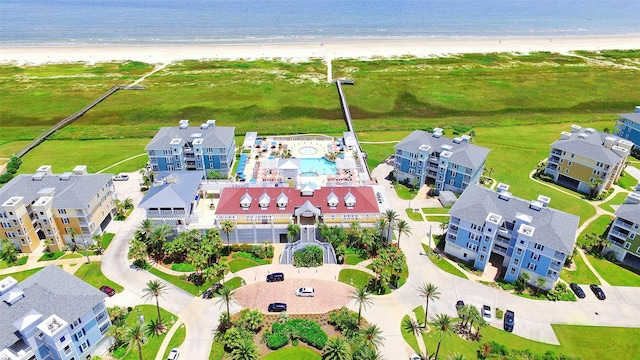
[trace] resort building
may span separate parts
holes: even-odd
[[[628,140],[632,142],[636,145],[640,145],[640,106],[636,106],[634,113],[619,114],[613,132],[613,134]]]
[[[315,238],[315,223],[322,223],[347,227],[353,222],[357,222],[364,226],[373,226],[380,216],[380,211],[376,197],[372,188],[368,186],[350,187],[343,186],[315,188],[308,185],[299,189],[288,187],[283,188],[269,187],[226,188],[222,191],[218,205],[215,212],[215,224],[219,225],[224,221],[232,221],[235,225],[235,231],[231,235],[237,242],[249,242],[258,243],[266,241],[277,242],[287,242],[287,225],[292,224],[299,224],[307,231],[310,238]]]
[[[106,335],[108,328],[111,324],[104,302],[106,295],[97,289],[54,265],[49,265],[20,283],[10,276],[0,281],[0,356],[2,360],[71,360],[90,359],[104,354],[112,344],[112,338]]]
[[[629,193],[623,204],[619,206],[615,213],[616,217],[611,226],[608,235],[607,240],[613,245],[605,249],[606,252],[613,251],[618,261],[627,263],[639,269],[640,269],[640,188],[637,184],[634,192]]]
[[[234,127],[222,127],[216,126],[216,120],[209,120],[199,126],[189,126],[189,120],[181,120],[178,127],[162,127],[145,148],[148,154],[150,165],[152,171],[198,171],[204,174],[211,172],[217,172],[222,176],[228,176],[234,160],[235,148]]]
[[[445,253],[469,262],[471,266],[484,272],[491,264],[495,267],[504,269],[504,281],[513,282],[524,272],[530,273],[530,283],[535,284],[538,277],[545,279],[545,288],[552,288],[558,279],[564,262],[573,251],[579,220],[577,216],[549,208],[550,198],[540,195],[537,200],[528,201],[511,196],[508,185],[499,184],[496,191],[471,183],[450,210],[450,220],[446,234]]]
[[[489,149],[474,145],[469,143],[470,137],[465,135],[451,139],[443,136],[443,129],[435,128],[432,133],[418,130],[414,131],[395,146],[394,169],[397,180],[418,187],[426,183],[435,185],[435,195],[442,191],[450,191],[461,194],[467,186],[478,182],[482,174]]]
[[[146,217],[158,224],[163,223],[167,223],[173,226],[186,225],[198,221],[197,203],[200,198],[200,188],[204,175],[199,172],[160,172],[155,178],[154,182],[138,206],[146,211]]]
[[[599,132],[591,128],[583,128],[577,125],[572,125],[570,132],[562,132],[560,139],[552,143],[544,173],[553,177],[553,181],[560,185],[579,192],[593,195],[597,195],[608,189],[617,182],[624,169],[625,162],[633,146],[632,142],[610,134]]]
[[[34,175],[18,175],[0,189],[0,237],[10,239],[17,248],[26,253],[33,252],[43,242],[49,239],[51,251],[59,251],[66,244],[78,243],[78,245],[94,243],[93,236],[100,235],[115,214],[114,196],[115,192],[110,174],[87,174],[86,166],[76,166],[73,171],[57,175],[53,174],[50,165],[40,166]]]

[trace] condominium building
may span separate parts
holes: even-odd
[[[204,173],[217,172],[221,175],[225,176],[229,175],[235,156],[235,148],[234,127],[224,127],[216,126],[216,120],[209,120],[199,126],[189,126],[189,120],[181,120],[178,127],[162,127],[145,148],[148,154],[150,164],[152,171],[200,171]]]
[[[612,245],[604,250],[605,252],[612,251],[616,256],[617,260],[625,262],[635,267],[640,269],[640,186],[636,185],[636,191],[629,193],[623,204],[619,206],[615,213],[615,218],[610,228],[607,239]]]
[[[112,338],[106,335],[108,328],[111,324],[104,302],[105,294],[55,265],[49,265],[20,283],[10,276],[0,281],[0,359],[7,360],[83,360],[104,354],[112,344]]]
[[[53,251],[58,251],[66,244],[76,243],[81,246],[86,240],[87,244],[94,244],[92,237],[100,234],[115,215],[115,191],[110,174],[87,174],[86,166],[76,166],[73,171],[54,175],[50,165],[40,166],[34,175],[18,175],[0,189],[0,237],[10,239],[21,252],[33,252],[45,239],[50,241],[49,248]]]
[[[156,177],[154,182],[141,201],[138,207],[145,209],[147,218],[158,224],[163,223],[167,223],[173,226],[187,225],[198,221],[197,204],[201,194],[199,190],[204,174],[197,172],[160,172]]]
[[[630,152],[633,147],[633,143],[614,135],[599,132],[591,128],[583,128],[577,125],[572,125],[570,133],[563,131],[559,140],[552,143],[544,173],[553,177],[553,181],[565,187],[579,192],[596,195],[609,188],[617,182],[623,171],[625,163]]]
[[[613,134],[628,140],[632,142],[636,145],[640,145],[640,106],[636,106],[634,113],[619,114],[613,132]]]
[[[577,216],[549,208],[550,198],[541,195],[536,200],[528,201],[512,196],[507,184],[499,184],[496,191],[471,183],[449,211],[451,217],[446,234],[445,252],[462,260],[469,261],[477,269],[484,271],[490,266],[499,268],[504,266],[504,281],[513,282],[525,271],[530,275],[530,282],[535,284],[538,277],[545,279],[545,288],[551,288],[557,282],[565,260],[573,251],[579,220]]]
[[[465,135],[451,139],[443,136],[443,130],[436,127],[432,133],[418,130],[414,131],[395,146],[394,169],[397,179],[401,182],[406,182],[417,187],[426,183],[435,185],[435,193],[442,191],[450,191],[461,194],[467,186],[478,182],[482,174],[489,149],[471,144],[469,135]]]

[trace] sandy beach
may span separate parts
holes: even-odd
[[[505,52],[524,53],[542,51],[565,53],[574,50],[611,50],[640,49],[640,36],[608,36],[584,37],[534,38],[452,39],[432,40],[403,40],[290,43],[282,43],[223,45],[206,45],[202,44],[184,45],[93,45],[0,47],[0,63],[33,64],[72,62],[98,62],[131,60],[159,64],[188,59],[270,59],[277,58],[294,62],[315,58],[331,59],[340,58],[390,58],[403,56],[432,57],[452,54]]]

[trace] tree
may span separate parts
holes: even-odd
[[[135,238],[130,241],[128,256],[129,258],[133,258],[135,262],[140,262],[143,268],[144,266],[144,262],[148,255],[147,250],[147,245],[140,240]]]
[[[149,254],[158,262],[164,259],[163,246],[169,236],[173,235],[173,230],[169,224],[164,223],[156,227],[155,226],[147,239],[147,245],[149,250]]]
[[[470,305],[469,309],[468,318],[468,323],[470,327],[469,332],[470,334],[474,323],[477,323],[484,319],[483,318],[480,312],[476,306],[474,306]]]
[[[323,349],[323,354],[322,356],[323,360],[351,360],[351,353],[347,339],[342,337],[333,337],[328,339]]]
[[[440,298],[440,292],[438,292],[438,287],[431,283],[424,283],[418,290],[420,297],[425,298],[426,302],[425,307],[425,319],[428,319],[428,312],[429,300],[435,300]],[[426,327],[426,321],[425,324]]]
[[[18,256],[19,252],[11,240],[5,238],[0,241],[0,247],[2,247],[2,250],[0,254],[2,259],[6,262],[10,264],[14,264],[18,260]]]
[[[227,319],[227,327],[231,326],[230,317],[230,304],[235,301],[234,297],[236,291],[224,285],[220,289],[219,287],[216,297],[218,298],[217,303],[221,305],[223,304],[226,305],[227,313],[229,315]]]
[[[416,337],[419,342],[420,338],[423,334],[423,328],[427,326],[417,322],[417,320],[407,316],[403,320],[401,325],[404,330],[408,332],[410,332]]]
[[[381,336],[382,330],[375,324],[368,324],[363,327],[360,331],[361,336],[367,346],[377,350],[383,344],[385,339]]]
[[[256,333],[260,330],[263,325],[264,321],[264,315],[259,310],[253,309],[245,309],[241,311],[240,317],[235,325],[249,331]]]
[[[300,233],[301,227],[300,229],[300,225],[296,224],[289,224],[287,227],[287,238],[289,242],[290,243],[291,243],[297,238]]]
[[[381,285],[382,275],[385,270],[386,265],[383,259],[379,257],[378,257],[374,259],[373,258],[371,265],[371,269],[376,275],[374,286],[376,288]]]
[[[131,346],[136,345],[139,355],[139,360],[143,360],[142,351],[142,345],[145,341],[145,336],[142,324],[136,320],[127,330],[126,338],[130,345]]]
[[[356,347],[353,351],[352,359],[363,360],[383,360],[382,355],[377,351],[379,350],[366,346],[361,345]]]
[[[544,288],[546,283],[546,279],[544,277],[540,276],[538,276],[536,280],[536,296],[538,295],[539,291],[539,290]]]
[[[530,276],[527,272],[522,272],[520,275],[520,277],[525,285],[528,283],[531,277]]]
[[[361,317],[361,313],[364,306],[365,309],[373,305],[373,301],[371,297],[371,293],[366,290],[366,287],[362,286],[364,287],[355,288],[350,298],[355,301],[359,308],[358,315],[358,327],[360,327]]]
[[[230,247],[230,233],[234,231],[235,227],[235,225],[232,221],[226,220],[222,222],[221,226],[221,230],[226,234],[227,240],[227,244],[228,254],[231,254]]]
[[[127,197],[123,202],[123,207],[126,209],[132,209],[133,207],[133,200],[131,198]]]
[[[162,322],[161,314],[159,304],[159,297],[164,297],[167,292],[167,287],[166,283],[156,280],[151,280],[145,285],[147,285],[143,290],[143,297],[145,301],[149,300],[153,300],[155,298],[156,302],[157,314],[157,327],[156,331],[159,333],[165,332],[166,328]]]
[[[482,318],[481,317],[477,323],[476,332],[476,338],[479,339],[480,339],[480,329],[488,325],[488,323]]]
[[[597,178],[589,182],[589,188],[590,192],[589,193],[589,197],[592,199],[596,197],[600,191],[603,182],[601,179]]]
[[[148,218],[143,219],[138,226],[138,230],[142,232],[145,236],[146,239],[149,236],[152,231],[154,227],[153,221]]]
[[[397,222],[396,227],[397,232],[398,230],[398,248],[400,245],[400,238],[402,234],[409,235],[411,234],[411,229],[409,225],[406,221],[401,219]]]
[[[381,241],[385,238],[384,237],[386,230],[388,226],[388,223],[386,219],[382,217],[383,218],[378,218],[375,224],[375,228],[379,234]]]
[[[206,231],[203,239],[207,239],[209,241],[214,259],[214,262],[218,262],[218,259],[220,255],[220,251],[222,250],[223,246],[223,242],[220,236],[219,230],[215,228],[211,228]]]
[[[437,317],[431,319],[432,322],[436,329],[436,331],[439,335],[439,338],[434,359],[438,359],[439,352],[443,335],[451,336],[452,332],[452,319],[446,314],[439,314],[435,316]]]
[[[387,222],[387,240],[391,242],[392,236],[392,232],[395,228],[397,222],[399,218],[397,214],[394,210],[390,209],[389,209],[385,211],[384,216]]]
[[[238,347],[232,350],[231,354],[232,360],[259,360],[260,358],[257,346],[254,342],[249,340],[245,340],[238,344]]]

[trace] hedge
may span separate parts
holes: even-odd
[[[295,340],[297,339],[317,349],[322,349],[325,345],[328,339],[327,335],[316,322],[301,319],[292,319],[282,324],[278,323],[274,323],[272,326],[272,334],[267,337],[267,346],[271,349],[277,349],[287,344],[290,339]]]

